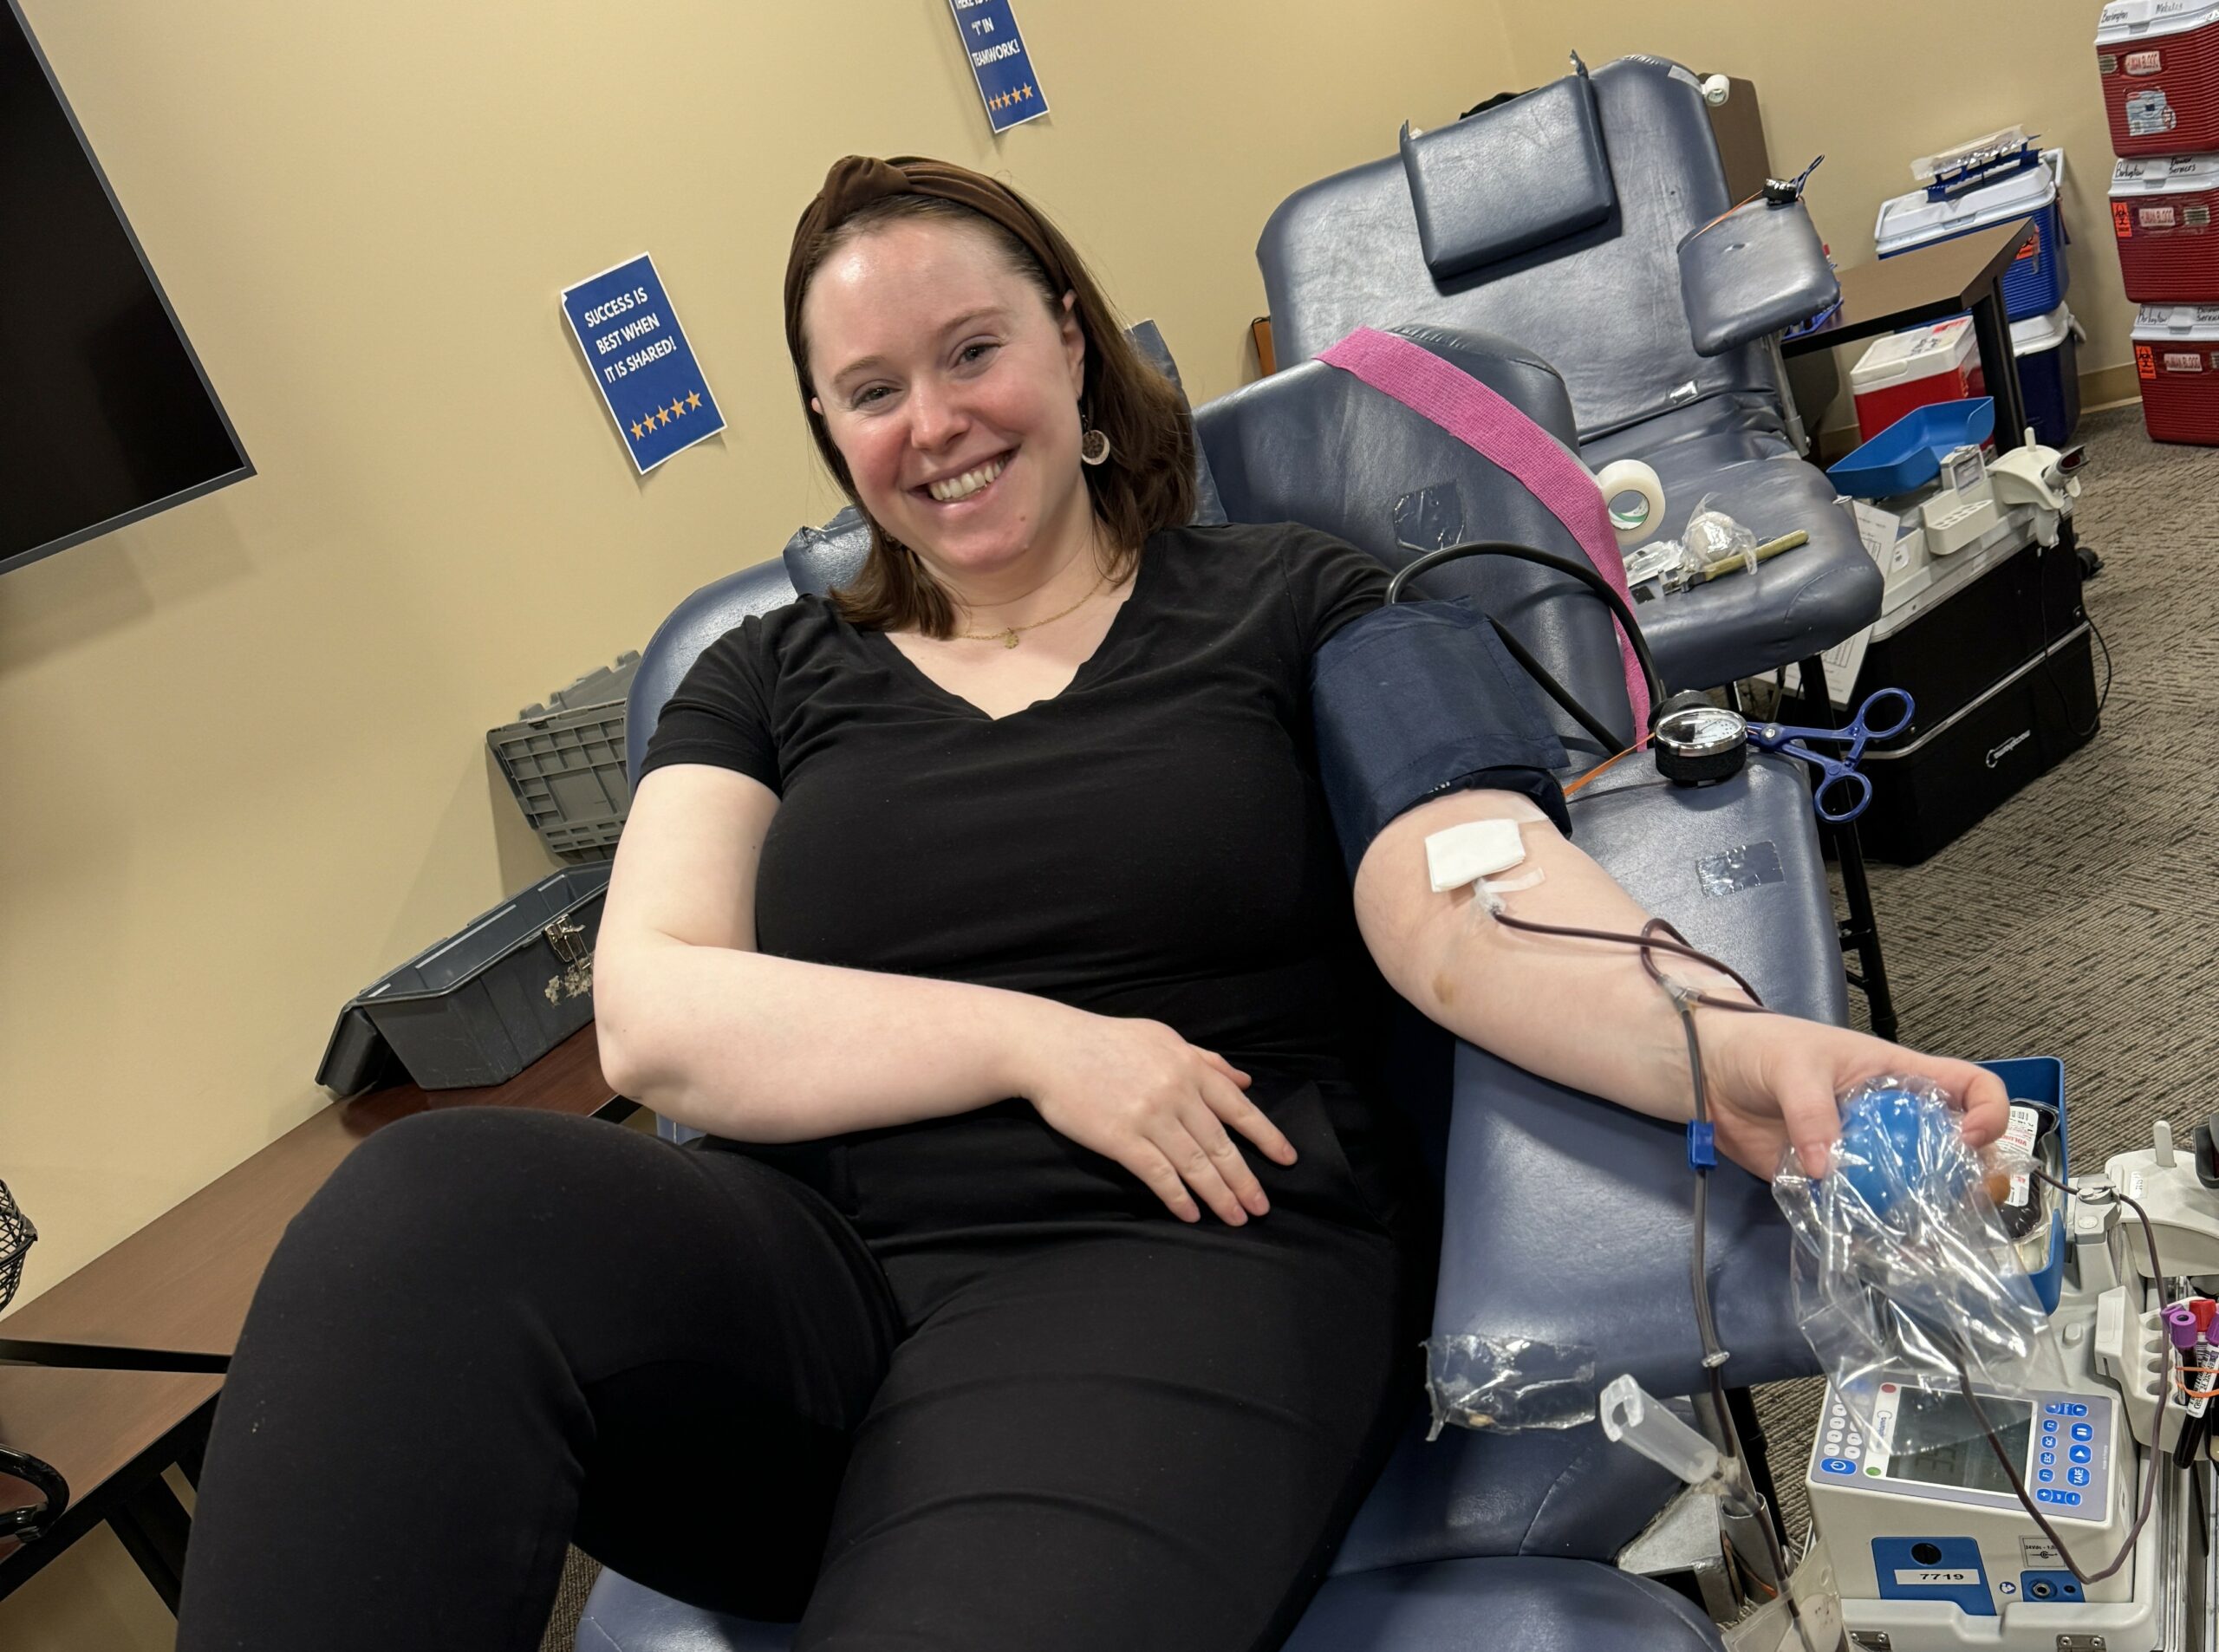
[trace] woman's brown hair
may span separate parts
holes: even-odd
[[[1108,463],[1083,467],[1093,511],[1105,531],[1108,575],[1115,582],[1126,577],[1149,534],[1190,520],[1195,506],[1194,434],[1182,394],[1135,348],[1089,270],[1054,225],[1005,184],[967,169],[920,158],[874,159],[851,156],[836,162],[797,226],[784,286],[787,338],[805,414],[820,454],[836,481],[870,524],[870,550],[861,575],[830,596],[841,615],[862,629],[911,628],[942,639],[955,630],[953,604],[913,551],[892,538],[863,507],[848,468],[815,408],[800,314],[809,283],[824,260],[844,242],[884,223],[913,218],[945,220],[986,234],[1059,318],[1064,293],[1075,294],[1074,313],[1085,344],[1081,408],[1112,445]]]

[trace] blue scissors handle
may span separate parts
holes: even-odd
[[[1812,804],[1819,818],[1831,823],[1846,823],[1862,815],[1871,800],[1873,790],[1870,778],[1847,764],[1824,757],[1795,745],[1786,748],[1819,768],[1822,777],[1812,792]]]
[[[1872,782],[1855,767],[1871,741],[1892,737],[1907,728],[1916,711],[1912,698],[1901,688],[1884,687],[1869,695],[1846,725],[1833,730],[1769,724],[1750,727],[1750,744],[1767,751],[1783,751],[1812,765],[1822,773],[1812,796],[1813,807],[1820,818],[1831,823],[1845,823],[1861,815],[1871,799]],[[1845,746],[1838,757],[1822,754],[1811,747],[1811,740]],[[1874,718],[1893,713],[1892,721],[1876,727]]]
[[[1911,696],[1901,688],[1890,686],[1877,690],[1862,703],[1848,727],[1840,732],[1851,736],[1853,748],[1860,751],[1866,741],[1888,738],[1903,731],[1909,725],[1916,709]],[[1887,703],[1897,704],[1900,708],[1893,721],[1883,727],[1873,725],[1877,708]]]

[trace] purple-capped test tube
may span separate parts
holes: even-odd
[[[2163,1314],[2171,1344],[2178,1350],[2184,1352],[2193,1348],[2200,1338],[2194,1312],[2186,1304],[2177,1304],[2164,1309]]]

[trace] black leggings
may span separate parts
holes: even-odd
[[[1417,1390],[1411,1354],[1421,1304],[1390,1195],[1352,1175],[1320,1088],[1302,1083],[1265,1103],[1301,1154],[1285,1170],[1250,1154],[1275,1209],[1244,1228],[1177,1223],[1122,1169],[1057,1137],[1021,1103],[863,1138],[778,1166],[719,1143],[679,1148],[608,1123],[478,1108],[410,1118],[368,1140],[291,1224],[259,1288],[214,1421],[185,1579],[179,1652],[531,1650],[543,1629],[569,1539],[621,1574],[693,1604],[800,1626],[794,1647],[847,1651],[1261,1652],[1290,1631]]]

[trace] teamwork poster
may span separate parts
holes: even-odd
[[[723,429],[724,422],[648,255],[644,254],[563,290],[563,310],[637,471],[643,475],[674,454]]]
[[[951,9],[992,129],[996,134],[1050,112],[1012,12],[1011,0],[950,0]]]

